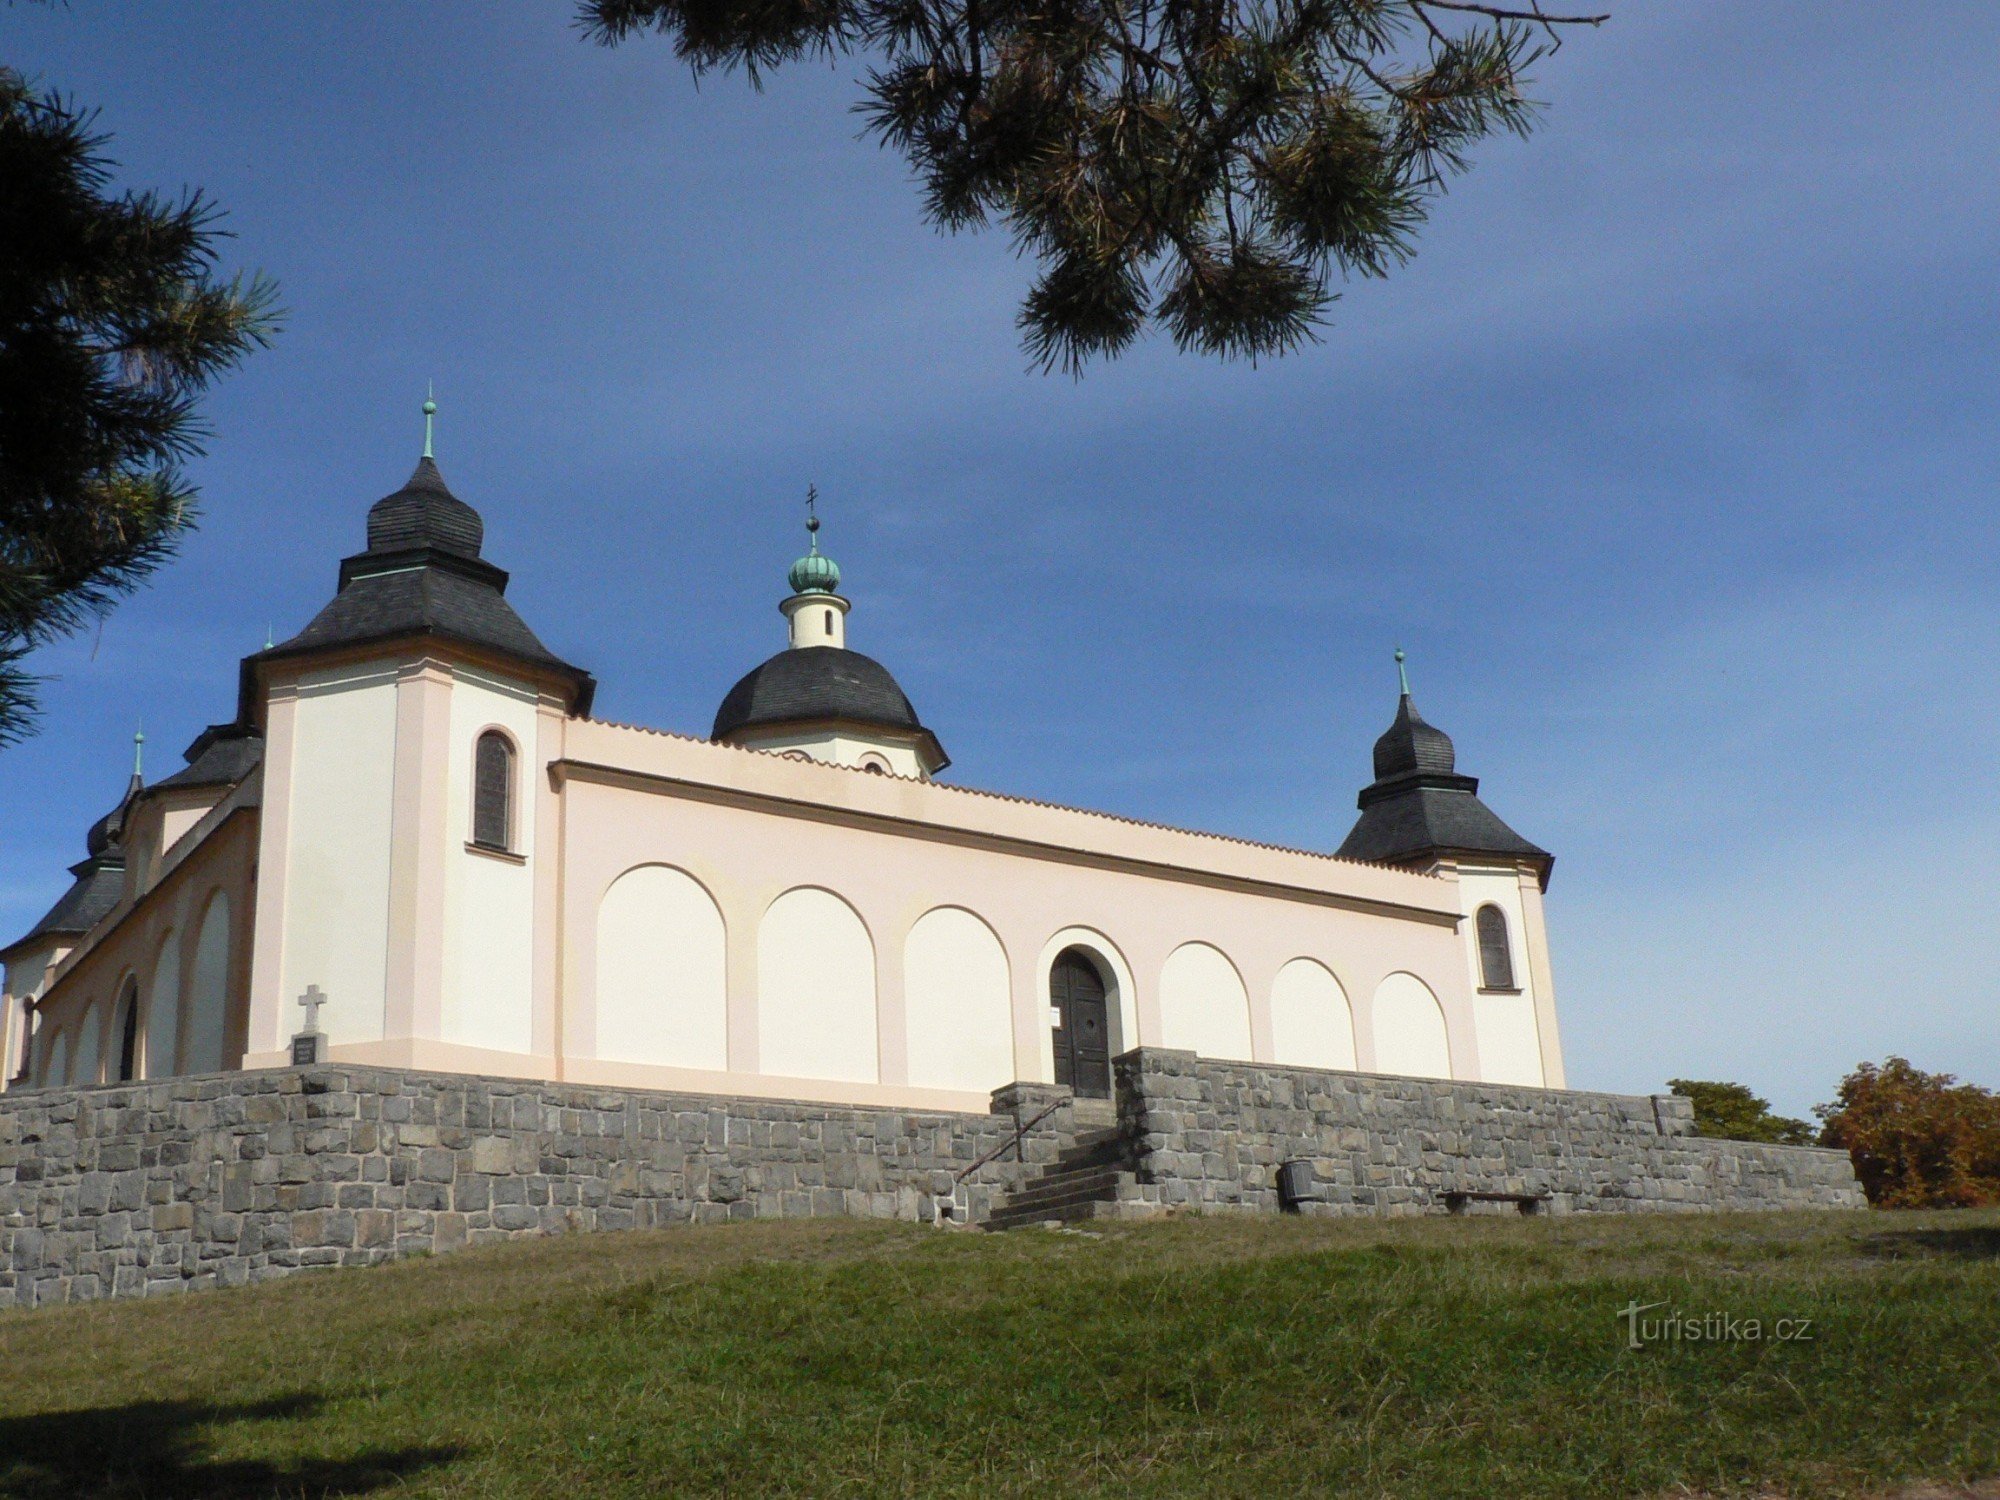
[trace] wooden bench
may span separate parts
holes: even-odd
[[[1524,1193],[1464,1190],[1447,1190],[1440,1195],[1449,1213],[1464,1214],[1472,1203],[1479,1202],[1513,1203],[1523,1215],[1532,1215],[1542,1212],[1553,1196],[1549,1192]]]

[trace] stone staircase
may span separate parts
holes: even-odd
[[[1087,1219],[1138,1217],[1157,1211],[1157,1206],[1139,1202],[1140,1188],[1117,1129],[1108,1128],[1084,1131],[1049,1164],[1000,1201],[983,1223],[984,1228],[995,1231],[1055,1222],[1064,1224]]]

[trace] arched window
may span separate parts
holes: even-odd
[[[476,744],[472,843],[481,848],[506,851],[512,847],[513,748],[507,737],[498,731],[489,730],[480,736]]]
[[[140,1035],[138,994],[135,982],[128,980],[120,1000],[114,1024],[117,1028],[115,1074],[111,1082],[133,1082],[138,1075],[139,1039]]]
[[[1476,926],[1482,989],[1512,992],[1517,989],[1514,976],[1508,927],[1505,915],[1497,905],[1487,904],[1479,908],[1476,917]]]

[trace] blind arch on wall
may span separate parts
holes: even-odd
[[[989,925],[969,910],[946,906],[927,911],[912,927],[904,946],[904,967],[908,1076],[913,1086],[988,1092],[1011,1081],[1015,1075],[1010,972],[1004,949]]]
[[[1505,914],[1497,904],[1487,903],[1478,908],[1475,919],[1482,989],[1509,991],[1517,989],[1512,960],[1509,925]]]
[[[231,960],[230,901],[226,892],[218,890],[210,897],[197,932],[187,1004],[186,1072],[195,1073],[217,1072],[223,1070]]]
[[[1204,942],[1188,942],[1172,951],[1162,968],[1160,982],[1160,1008],[1164,1047],[1189,1049],[1205,1057],[1247,1061],[1253,1058],[1247,992],[1236,967],[1221,950]]]
[[[514,830],[514,747],[508,736],[499,730],[489,729],[480,734],[475,744],[472,843],[481,848],[511,852]]]
[[[815,1079],[869,1082],[880,1081],[875,959],[872,939],[858,914],[843,899],[819,887],[798,887],[781,894],[763,914],[757,941],[759,1068],[765,1074]]]
[[[1405,971],[1388,975],[1376,989],[1373,1008],[1377,1072],[1442,1079],[1451,1077],[1450,1052],[1444,1012],[1434,992],[1421,980]]]
[[[62,1086],[69,1082],[69,1050],[67,1030],[56,1029],[49,1038],[45,1059],[39,1074],[43,1083],[50,1086]]]
[[[180,1012],[180,933],[175,929],[162,942],[154,966],[146,1009],[144,1075],[148,1078],[171,1077],[178,1069],[178,1036]]]
[[[94,1003],[85,1009],[80,1022],[74,1050],[70,1081],[81,1086],[90,1086],[99,1082],[100,1062],[100,1036],[103,1029],[102,1006]]]
[[[727,1068],[726,930],[721,910],[705,886],[684,870],[651,863],[629,869],[612,882],[600,903],[597,932],[597,991],[595,1054],[599,1059],[721,1071]]]
[[[1356,1066],[1352,1010],[1345,991],[1328,967],[1312,959],[1300,957],[1285,963],[1274,980],[1271,993],[1271,1022],[1275,1062],[1288,1065],[1352,1071]]]

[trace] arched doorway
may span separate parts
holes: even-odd
[[[1055,1083],[1071,1087],[1079,1098],[1110,1098],[1111,1088],[1106,986],[1099,968],[1082,949],[1068,948],[1058,955],[1050,971],[1050,1003],[1052,1008]]]

